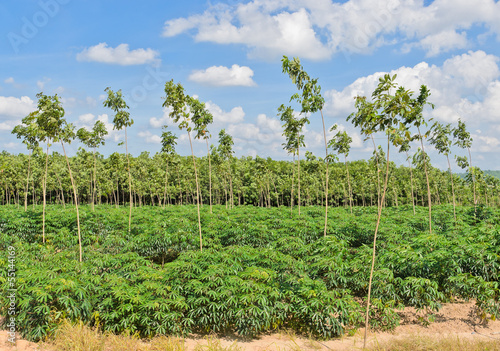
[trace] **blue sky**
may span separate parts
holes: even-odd
[[[161,126],[167,124],[179,137],[177,149],[180,154],[189,154],[187,135],[173,124],[162,104],[164,83],[170,79],[183,84],[188,94],[197,96],[206,103],[216,120],[210,130],[216,145],[218,131],[223,128],[235,137],[236,156],[248,155],[286,159],[280,122],[276,115],[278,106],[288,101],[295,89],[289,78],[281,72],[281,55],[298,56],[311,77],[318,77],[326,103],[324,110],[327,127],[337,123],[354,138],[350,160],[371,157],[372,148],[345,119],[354,109],[353,96],[370,95],[380,76],[387,72],[397,73],[399,83],[416,91],[422,83],[430,88],[435,109],[426,111],[426,117],[455,124],[459,117],[465,121],[474,139],[472,162],[484,169],[500,169],[500,2],[492,0],[443,0],[429,1],[407,0],[356,0],[338,1],[322,0],[186,1],[182,2],[153,0],[138,2],[83,0],[25,0],[0,2],[0,148],[13,153],[25,152],[24,145],[9,133],[23,117],[36,108],[36,93],[58,94],[63,100],[67,120],[79,127],[89,127],[98,119],[104,121],[111,130],[113,114],[102,105],[105,88],[121,89],[125,95],[135,124],[129,129],[129,150],[134,156],[145,150],[154,153],[160,150]],[[305,132],[307,149],[320,157],[324,155],[320,115],[313,115]],[[124,149],[118,143],[124,132],[112,131],[100,151],[106,154]],[[447,161],[429,147],[428,151],[435,165],[445,169]],[[200,156],[206,153],[205,143],[195,142],[195,153]],[[72,155],[81,145],[75,141],[68,149]],[[403,156],[394,153],[394,161],[403,162]],[[453,149],[454,153],[463,154],[463,150]]]

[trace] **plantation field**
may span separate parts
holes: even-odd
[[[6,292],[15,283],[16,295],[16,329],[28,340],[39,340],[51,335],[64,320],[78,321],[114,333],[129,331],[145,338],[158,335],[233,334],[249,338],[269,332],[287,330],[321,339],[328,339],[354,332],[363,325],[377,211],[376,207],[354,207],[352,215],[348,208],[329,208],[327,235],[323,235],[324,207],[303,207],[300,214],[285,207],[271,208],[240,206],[230,209],[216,205],[211,215],[206,205],[201,208],[201,225],[203,232],[203,251],[199,249],[197,206],[144,206],[134,208],[130,234],[128,230],[128,208],[107,206],[79,207],[84,261],[78,262],[79,252],[75,208],[50,205],[46,214],[46,244],[42,243],[41,229],[42,221],[41,207],[29,211],[11,206],[0,206],[0,282],[2,286],[0,315],[6,318],[10,301]],[[406,306],[420,310],[421,324],[431,323],[444,302],[473,299],[483,320],[500,317],[500,291],[498,286],[500,262],[500,212],[498,208],[478,207],[457,207],[457,221],[453,221],[453,207],[449,205],[433,206],[433,232],[429,235],[427,209],[418,207],[415,216],[411,206],[385,207],[378,234],[376,263],[371,294],[370,325],[377,330],[391,330],[398,325],[401,316],[395,312]],[[15,265],[15,282],[9,279],[9,265]]]

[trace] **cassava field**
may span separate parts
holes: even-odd
[[[324,237],[324,206],[302,206],[300,216],[297,208],[240,206],[232,208],[214,204],[212,215],[207,204],[200,207],[204,249],[200,250],[198,219],[196,205],[139,206],[134,208],[130,233],[128,227],[129,208],[125,206],[96,205],[93,212],[90,206],[80,206],[80,216],[83,259],[80,263],[75,206],[48,205],[46,211],[44,244],[42,240],[42,206],[25,209],[12,206],[0,206],[0,280],[2,291],[0,303],[4,329],[8,330],[10,301],[8,291],[15,289],[15,327],[23,338],[34,341],[47,340],[64,321],[82,322],[103,332],[130,333],[146,338],[162,335],[186,336],[196,334],[236,335],[251,338],[271,332],[285,330],[322,340],[353,333],[364,325],[377,207],[337,207],[329,209],[327,231]],[[500,290],[498,285],[500,262],[500,210],[484,206],[457,206],[455,221],[452,205],[437,205],[432,208],[432,235],[429,231],[428,208],[417,206],[415,215],[412,205],[384,207],[378,232],[377,251],[371,291],[370,327],[376,330],[391,330],[399,324],[401,315],[395,312],[409,306],[419,311],[420,323],[431,323],[444,303],[465,300],[475,301],[479,319],[486,321],[500,316]]]

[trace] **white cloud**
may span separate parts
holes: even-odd
[[[37,83],[36,83],[39,90],[43,90],[45,86],[45,84],[49,82],[50,80],[50,78],[48,78],[44,77],[42,80],[38,80]]]
[[[35,110],[36,106],[33,100],[27,96],[22,96],[21,98],[0,96],[0,118],[7,117],[15,117],[19,118],[27,115],[31,112]]]
[[[496,56],[488,55],[482,51],[471,52],[453,57],[445,61],[441,67],[422,62],[412,67],[401,67],[390,72],[378,72],[368,76],[359,78],[341,91],[334,90],[326,91],[324,95],[326,100],[324,111],[329,116],[345,118],[354,111],[354,97],[358,95],[369,97],[378,83],[378,79],[386,73],[399,75],[396,82],[417,93],[421,84],[425,84],[429,87],[431,94],[429,101],[436,105],[436,109],[431,112],[431,116],[446,122],[455,122],[460,118],[471,121],[480,116],[484,120],[493,120],[500,117],[500,84],[497,79],[500,75],[500,71],[497,64],[499,60]]]
[[[473,135],[472,137],[477,144],[475,145],[477,149],[481,152],[497,152],[499,148],[500,144],[500,140],[498,138],[490,136],[483,136]]]
[[[91,61],[112,64],[117,64],[126,66],[129,65],[138,65],[150,63],[157,64],[159,61],[159,52],[151,49],[142,49],[130,50],[128,44],[121,44],[114,48],[110,47],[105,43],[98,43],[100,44],[84,49],[82,52],[78,53],[76,57],[78,61]]]
[[[279,57],[284,54],[319,60],[329,58],[337,52],[352,53],[368,53],[381,46],[403,43],[408,51],[415,46],[426,50],[428,56],[432,56],[455,49],[464,48],[471,44],[469,40],[480,40],[487,33],[494,33],[500,36],[500,2],[493,0],[436,0],[427,5],[421,0],[394,0],[390,1],[350,0],[341,3],[328,0],[313,1],[307,0],[255,0],[245,3],[236,2],[231,5],[218,4],[209,7],[204,13],[166,21],[163,34],[166,38],[188,32],[193,33],[195,41],[205,41],[223,44],[242,44],[250,49],[249,56],[267,59]],[[485,29],[466,32],[475,25]]]
[[[461,49],[466,48],[468,43],[465,31],[460,34],[453,30],[449,30],[429,35],[424,38],[419,42],[419,46],[423,48],[427,53],[427,57],[436,56],[444,52],[456,49]]]
[[[91,114],[92,113],[88,113],[86,114],[80,115],[78,119],[79,121],[80,122],[85,125],[91,124],[94,120],[95,119],[95,115]]]
[[[253,70],[246,66],[240,66],[235,64],[230,68],[223,66],[213,66],[203,70],[198,70],[189,75],[189,80],[199,83],[212,86],[254,86],[257,84],[253,81],[252,77],[254,73]]]
[[[157,144],[161,144],[161,137],[152,133],[148,131],[138,132],[138,136],[144,138],[146,142],[146,143]]]
[[[5,78],[4,83],[10,84],[14,84],[14,82],[15,82],[13,77],[10,77],[6,79]]]
[[[223,111],[221,107],[214,103],[210,101],[206,103],[206,107],[213,116],[214,118],[214,124],[241,123],[244,119],[245,114],[242,107],[238,106],[233,108],[229,112]]]

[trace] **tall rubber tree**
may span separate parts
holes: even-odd
[[[196,186],[196,192],[199,235],[200,251],[203,251],[202,231],[201,227],[200,204],[200,190],[195,159],[192,142],[191,131],[193,131],[193,127],[191,122],[192,116],[193,118],[192,110],[198,108],[197,100],[186,94],[183,87],[180,83],[176,84],[171,80],[166,83],[164,88],[166,95],[163,107],[168,107],[172,110],[169,114],[174,123],[178,124],[180,130],[186,129],[190,145],[195,176]]]
[[[412,98],[412,92],[401,87],[398,87],[395,81],[396,75],[391,76],[388,73],[379,79],[379,84],[372,94],[372,101],[368,101],[366,97],[362,96],[356,97],[356,111],[349,116],[348,120],[352,119],[353,124],[361,129],[362,135],[371,135],[378,132],[384,132],[387,136],[387,153],[385,178],[381,200],[378,207],[378,212],[377,219],[373,241],[372,256],[367,298],[367,306],[365,320],[364,348],[366,345],[367,334],[369,323],[369,318],[371,291],[376,254],[376,241],[384,202],[386,194],[389,174],[389,161],[391,138],[391,134],[396,134],[407,130],[408,120],[413,121],[408,117],[413,116],[420,116],[422,108],[421,104],[416,102],[421,101],[423,105],[427,101],[420,96],[416,99]],[[399,139],[392,139],[394,146],[399,146]]]
[[[192,99],[190,106],[191,111],[192,115],[192,121],[194,125],[194,131],[196,131],[195,138],[198,139],[204,139],[206,142],[209,165],[209,195],[210,213],[213,213],[212,206],[212,180],[211,159],[209,147],[208,140],[211,136],[207,126],[213,123],[213,115],[209,112],[204,103],[199,101],[196,99]]]
[[[172,157],[175,153],[175,148],[177,137],[172,132],[167,130],[167,125],[163,125],[163,131],[161,137],[162,148],[162,152],[165,156],[166,167],[165,174],[164,200],[163,205],[165,207],[167,200],[168,177],[169,165],[170,161]]]
[[[299,118],[295,118],[293,108],[289,106],[286,107],[282,104],[278,109],[278,115],[283,123],[283,135],[286,139],[286,143],[282,144],[284,149],[290,154],[294,156],[297,155],[298,192],[298,213],[300,216],[301,202],[300,177],[300,148],[301,146],[305,147],[304,139],[304,135],[301,133],[304,125],[310,121],[305,117]],[[292,198],[290,204],[293,208],[293,187],[291,193]]]
[[[451,153],[451,149],[452,141],[448,136],[452,134],[451,124],[443,125],[436,121],[432,126],[429,132],[430,136],[429,140],[430,144],[434,146],[439,153],[445,155],[447,160],[452,192],[454,219],[456,222],[456,208],[455,193],[454,188],[453,175],[449,158],[449,154]]]
[[[82,247],[82,241],[81,234],[77,191],[68,158],[65,150],[64,143],[70,144],[74,140],[76,136],[74,131],[74,127],[71,123],[67,123],[64,117],[65,112],[57,94],[53,96],[47,96],[42,93],[37,94],[38,99],[38,105],[37,124],[42,131],[44,136],[49,140],[56,142],[60,141],[68,168],[69,173],[73,190],[75,207],[77,216],[77,226],[79,246],[79,260],[81,263],[83,258]]]
[[[348,185],[348,191],[350,211],[352,214],[352,190],[349,171],[347,160],[350,150],[350,145],[352,142],[352,137],[349,136],[345,130],[341,131],[339,130],[333,137],[329,142],[329,147],[330,147],[339,154],[344,155],[344,159],[347,177]],[[336,124],[331,127],[330,132],[335,132],[339,126]]]
[[[324,235],[326,238],[328,215],[328,195],[329,173],[328,150],[325,123],[322,109],[324,105],[325,101],[321,94],[321,87],[318,83],[318,79],[312,79],[303,68],[298,57],[294,57],[291,61],[287,56],[283,56],[282,60],[282,71],[288,75],[296,86],[300,93],[293,94],[290,101],[295,101],[301,105],[301,113],[305,116],[315,113],[319,111],[322,119],[325,150],[325,161],[326,165],[325,182],[325,212]]]
[[[92,182],[93,186],[92,191],[92,211],[95,210],[94,206],[96,199],[96,181],[97,175],[96,148],[105,144],[105,137],[108,133],[106,129],[105,124],[101,121],[96,121],[91,131],[84,128],[80,128],[77,132],[77,136],[80,141],[86,146],[93,149],[93,159]]]
[[[132,185],[131,175],[130,168],[130,163],[128,151],[127,134],[127,128],[133,125],[134,121],[130,117],[130,113],[126,110],[130,107],[126,103],[122,95],[121,89],[116,92],[116,93],[108,87],[104,90],[108,93],[107,99],[103,102],[104,106],[109,108],[114,111],[115,115],[113,121],[113,129],[119,130],[124,129],[125,135],[125,145],[126,151],[127,165],[129,189],[129,220],[128,231],[130,234],[131,228],[131,222],[133,202]]]

